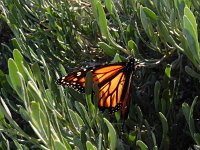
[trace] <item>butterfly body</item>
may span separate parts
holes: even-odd
[[[127,62],[122,62],[104,65],[100,65],[84,69],[78,70],[80,71],[73,72],[57,80],[57,84],[73,88],[79,92],[84,93],[85,91],[85,85],[86,75],[88,71],[92,71],[92,81],[97,83],[99,88],[99,100],[98,105],[99,109],[103,110],[108,109],[111,113],[121,109],[121,115],[123,116],[127,115],[127,110],[130,102],[131,96],[130,91],[131,93],[131,85],[133,77],[135,65],[134,63],[134,59],[131,59]]]

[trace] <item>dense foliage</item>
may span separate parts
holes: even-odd
[[[200,56],[198,39],[199,35],[197,24],[199,24],[200,18],[199,12],[200,8],[200,2],[193,0],[175,0],[171,1],[163,0],[89,0],[82,1],[68,0],[1,0],[0,5],[0,89],[0,149],[86,149],[90,150],[113,149],[152,149],[157,150],[178,149],[200,149],[200,130],[199,126],[200,106],[199,100],[200,90]],[[110,117],[107,111],[103,112],[99,111],[97,106],[91,101],[98,101],[91,94],[83,95],[78,93],[71,89],[65,89],[55,84],[56,79],[73,69],[106,62],[126,61],[126,57],[133,56],[141,67],[137,68],[134,79],[132,95],[132,101],[128,118],[124,121],[119,118],[119,111]]]

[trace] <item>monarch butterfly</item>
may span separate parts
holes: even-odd
[[[110,113],[116,112],[117,110],[121,109],[121,117],[124,117],[123,118],[127,116],[130,103],[131,95],[131,85],[135,68],[135,61],[132,57],[128,62],[120,62],[111,64],[94,66],[86,69],[82,69],[78,71],[73,72],[57,80],[57,84],[73,88],[79,92],[84,93],[85,91],[85,78],[88,71],[92,71],[92,83],[97,82],[97,84],[99,88],[99,97],[98,106],[100,110],[103,110],[108,109]]]

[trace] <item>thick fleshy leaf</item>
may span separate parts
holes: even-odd
[[[136,142],[136,145],[140,147],[141,150],[148,150],[148,147],[147,146],[143,141],[139,140]]]
[[[87,150],[97,150],[97,148],[89,141],[87,141],[86,144]]]
[[[111,150],[115,150],[117,145],[117,135],[115,130],[111,123],[105,118],[104,119],[104,120],[109,130],[108,135],[110,146],[109,146]]]

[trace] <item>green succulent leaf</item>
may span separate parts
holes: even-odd
[[[97,150],[97,148],[89,141],[87,141],[86,144],[87,150]]]
[[[108,137],[110,142],[110,146],[109,146],[111,150],[115,150],[117,145],[117,135],[115,130],[111,123],[105,118],[104,119],[104,120],[109,130],[108,135]]]
[[[141,150],[148,150],[148,147],[147,146],[143,141],[139,140],[136,142],[136,145],[140,147]]]

